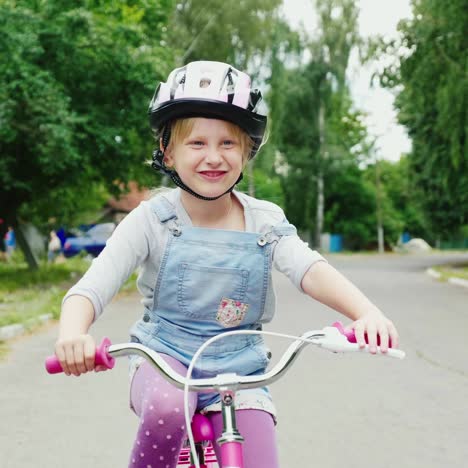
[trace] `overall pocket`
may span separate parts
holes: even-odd
[[[246,292],[249,274],[248,270],[237,268],[214,267],[188,263],[181,263],[178,269],[178,303],[181,310],[184,314],[197,319],[215,321],[219,307],[223,298],[228,298],[237,301],[243,302]]]

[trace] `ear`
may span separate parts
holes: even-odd
[[[162,139],[162,138],[160,138],[160,150],[164,152],[164,156],[163,161],[166,167],[170,168],[174,166],[174,159],[172,153],[172,146],[169,142],[169,144],[165,151],[163,146]]]

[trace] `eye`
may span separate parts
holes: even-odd
[[[237,143],[233,140],[230,140],[228,139],[223,141],[223,146],[229,146],[227,147],[233,146]]]
[[[200,140],[193,140],[189,142],[189,145],[199,147],[204,145],[204,142]]]

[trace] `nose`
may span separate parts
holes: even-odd
[[[208,147],[206,150],[205,160],[208,164],[216,166],[222,163],[222,156],[221,151],[219,148],[212,146],[214,147]]]

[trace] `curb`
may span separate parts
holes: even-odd
[[[460,278],[455,277],[451,277],[446,281],[448,282],[455,285],[463,287],[468,288],[468,280],[467,280]],[[442,275],[435,270],[431,268],[428,269],[426,269],[426,274],[436,279],[440,279]]]
[[[24,334],[32,328],[43,324],[48,322],[53,319],[53,314],[45,314],[33,319],[29,320],[23,324],[14,324],[2,327],[0,327],[0,340],[7,340],[12,339]]]
[[[426,270],[426,273],[430,276],[434,278],[439,279],[441,277],[440,273],[439,273],[435,270],[431,268],[430,268]]]
[[[449,278],[448,281],[449,282],[456,285],[461,286],[468,288],[468,280],[465,280],[460,278],[452,277],[453,278]]]

